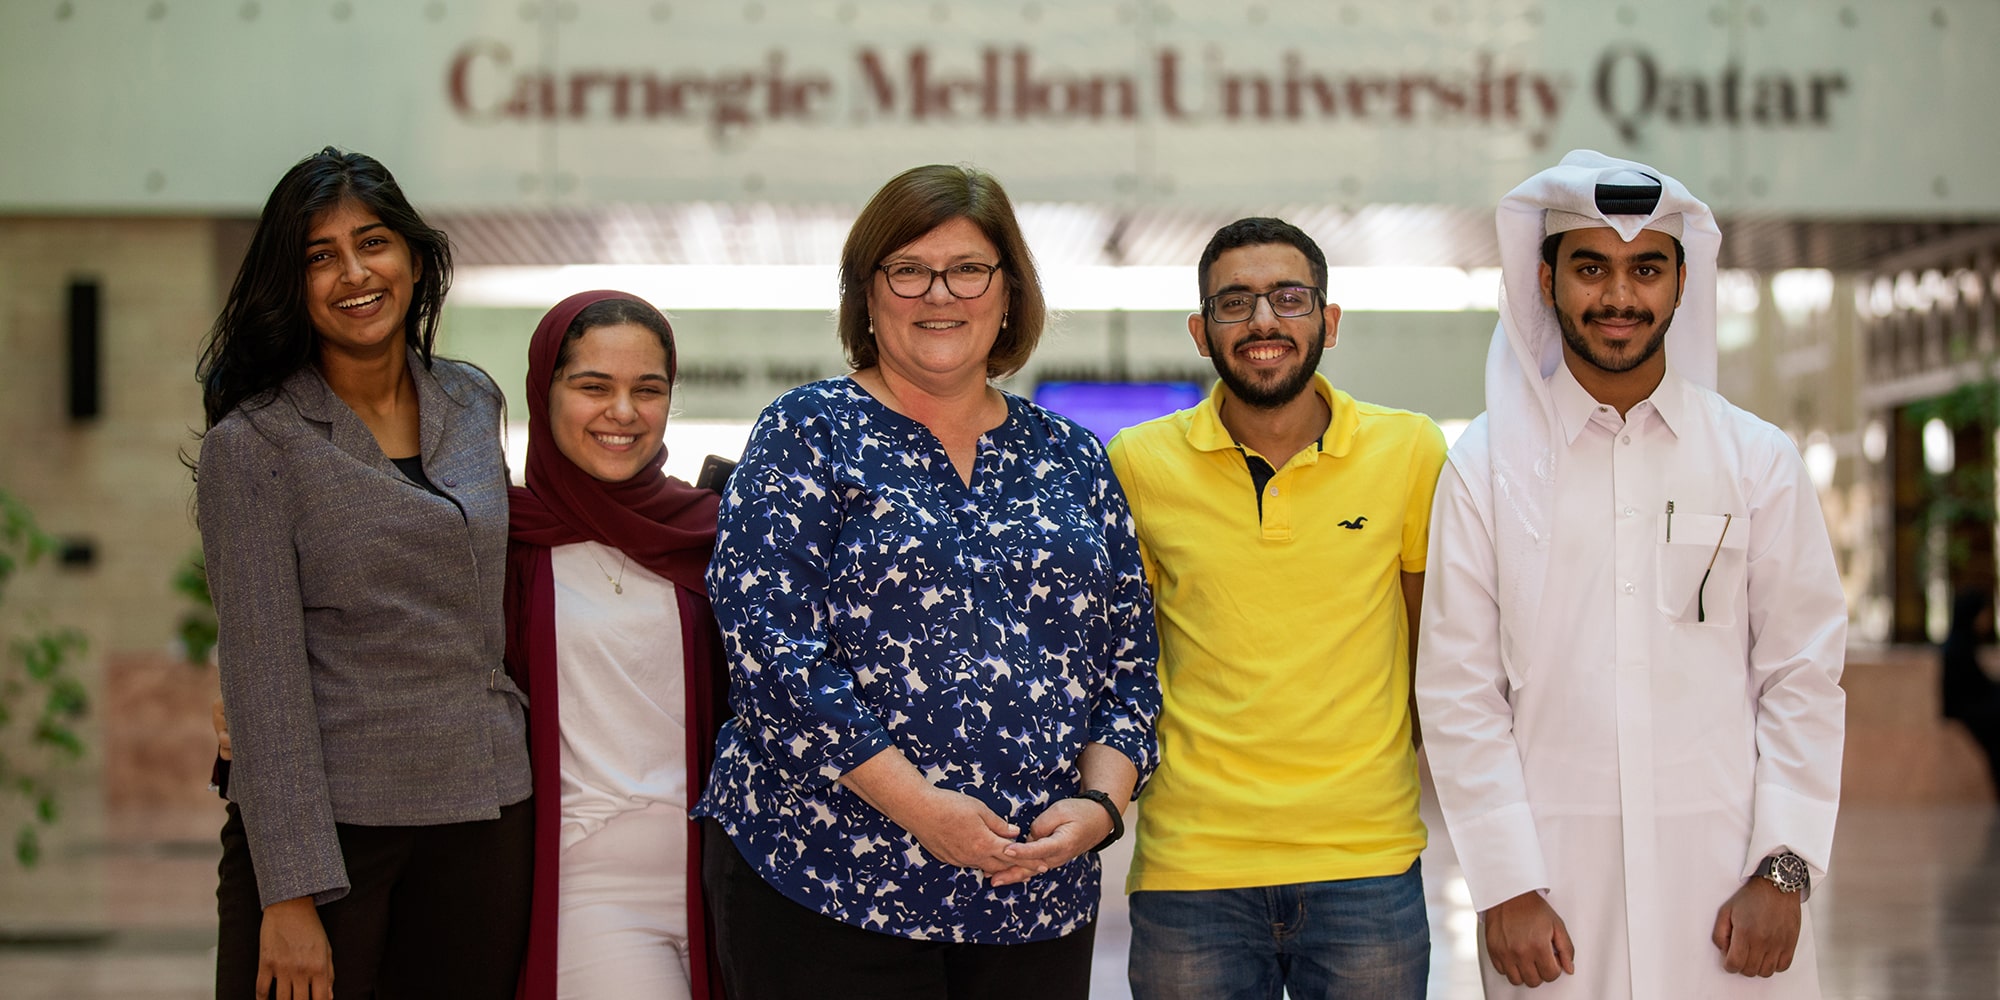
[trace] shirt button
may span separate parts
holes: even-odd
[[[1279,487],[1273,486],[1267,490],[1267,496],[1274,498],[1278,497],[1280,494]]]
[[[1634,508],[1630,506],[1626,506],[1623,510],[1623,515],[1629,518],[1630,517],[1634,516],[1635,512]]]
[[[1623,585],[1624,594],[1631,595],[1635,593],[1635,588],[1633,584],[1628,582]]]
[[[1622,443],[1629,445],[1631,443],[1631,439],[1630,435],[1626,435],[1622,437]]]

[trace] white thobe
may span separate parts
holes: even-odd
[[[1562,364],[1548,380],[1557,413],[1550,548],[1537,632],[1548,639],[1514,663],[1501,653],[1493,491],[1486,420],[1476,420],[1453,450],[1434,503],[1417,686],[1430,766],[1474,906],[1482,911],[1524,892],[1543,890],[1575,942],[1575,973],[1533,990],[1509,986],[1481,953],[1487,996],[1550,998],[1818,997],[1810,915],[1790,971],[1759,980],[1726,973],[1711,936],[1718,909],[1768,854],[1790,849],[1824,879],[1833,837],[1844,728],[1845,601],[1818,502],[1795,448],[1781,431],[1670,371],[1652,396],[1621,415],[1591,398]]]

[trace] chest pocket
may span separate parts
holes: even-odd
[[[1746,585],[1749,516],[1678,512],[1661,516],[1657,547],[1656,600],[1659,611],[1671,622],[1706,627],[1732,627],[1739,624]]]

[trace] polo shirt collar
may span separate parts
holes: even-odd
[[[1333,387],[1323,374],[1315,372],[1310,383],[1313,390],[1326,402],[1331,414],[1329,424],[1311,452],[1314,462],[1321,453],[1336,458],[1345,456],[1351,449],[1358,426],[1358,414],[1351,398]],[[1238,444],[1219,417],[1225,394],[1223,384],[1217,380],[1207,398],[1195,407],[1187,434],[1190,445],[1199,451],[1208,452],[1239,448]]]

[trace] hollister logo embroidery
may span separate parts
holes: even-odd
[[[1338,526],[1351,530],[1362,530],[1368,517],[1364,516],[1357,516],[1351,520],[1343,520],[1338,522]]]

